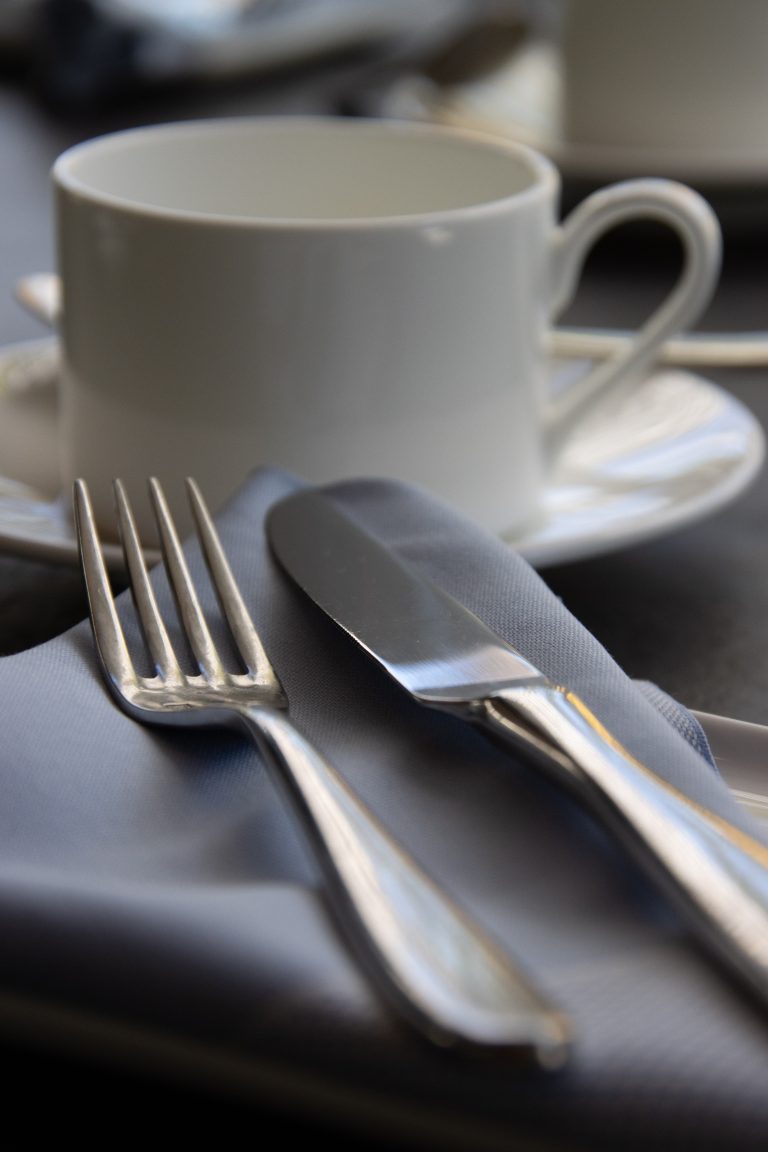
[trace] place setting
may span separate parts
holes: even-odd
[[[674,181],[642,178],[603,187],[559,219],[559,174],[549,158],[527,145],[449,127],[372,118],[253,116],[152,125],[91,138],[61,153],[53,168],[58,268],[23,278],[16,292],[51,331],[0,356],[0,551],[82,570],[90,618],[47,642],[0,661],[0,691],[9,703],[1,768],[0,919],[5,926],[2,1020],[24,1044],[79,1054],[236,1100],[282,1108],[363,1141],[376,1135],[398,1147],[644,1148],[683,1136],[691,1146],[759,1148],[768,1123],[764,1072],[768,1038],[768,807],[758,770],[767,729],[696,711],[655,684],[631,678],[547,584],[547,568],[644,546],[733,504],[761,474],[765,449],[760,421],[726,388],[678,361],[718,286],[722,238],[716,214],[697,192]],[[563,351],[557,323],[578,290],[583,263],[601,235],[628,221],[651,219],[669,228],[684,251],[679,280],[636,332],[606,333],[588,356]]]

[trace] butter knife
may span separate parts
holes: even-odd
[[[530,662],[457,601],[391,552],[322,493],[310,489],[294,494],[273,507],[266,523],[273,554],[291,577],[404,688],[420,703],[456,714],[536,760],[585,798],[670,898],[702,942],[763,1000],[768,1000],[768,848],[723,817],[695,803],[624,748],[577,695],[543,676]]]

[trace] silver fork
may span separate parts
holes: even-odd
[[[148,482],[167,572],[181,622],[200,673],[189,675],[182,671],[149,580],[136,527],[122,483],[114,481],[117,518],[135,607],[156,674],[146,677],[137,673],[116,609],[85,482],[75,482],[75,512],[80,553],[96,647],[106,680],[121,707],[134,719],[157,725],[239,724],[251,736],[293,804],[323,872],[331,907],[354,952],[393,1008],[435,1044],[512,1055],[545,1067],[558,1067],[567,1056],[569,1023],[512,962],[389,835],[336,771],[298,731],[287,716],[287,699],[257,634],[199,490],[191,479],[186,483],[199,539],[219,602],[246,672],[227,670],[212,638],[161,488],[154,478]]]

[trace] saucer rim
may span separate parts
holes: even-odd
[[[555,519],[543,517],[538,529],[533,528],[518,537],[511,533],[501,538],[511,547],[515,547],[535,568],[544,568],[612,553],[662,537],[707,518],[731,503],[748,489],[761,471],[768,455],[768,444],[762,424],[748,406],[726,388],[694,371],[659,367],[648,374],[647,380],[667,376],[682,377],[695,386],[697,391],[707,392],[719,398],[731,412],[739,416],[745,428],[745,444],[743,453],[726,476],[720,476],[685,500],[674,503],[642,524],[629,517],[623,519],[619,528],[612,524],[603,532],[587,531],[569,537],[566,532],[558,539],[546,538],[544,530]],[[573,490],[573,483],[561,482],[549,486],[547,491],[551,493]]]

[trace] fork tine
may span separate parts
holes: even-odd
[[[150,654],[157,670],[165,681],[179,683],[182,677],[182,672],[158,608],[156,598],[149,579],[134,519],[123,483],[118,478],[113,485],[121,540],[136,609]]]
[[[136,674],[123,631],[114,603],[110,581],[103,558],[88,489],[84,480],[78,479],[74,485],[75,517],[81,563],[90,609],[92,628],[98,654],[112,684],[118,687],[136,682]]]
[[[153,477],[149,481],[150,494],[158,526],[166,568],[189,644],[202,674],[209,679],[223,679],[226,674],[209,629],[185,560],[177,533],[159,481]]]
[[[262,679],[276,680],[271,663],[251,619],[228,561],[206,503],[195,481],[187,477],[186,485],[200,540],[214,587],[241,657],[248,671]]]

